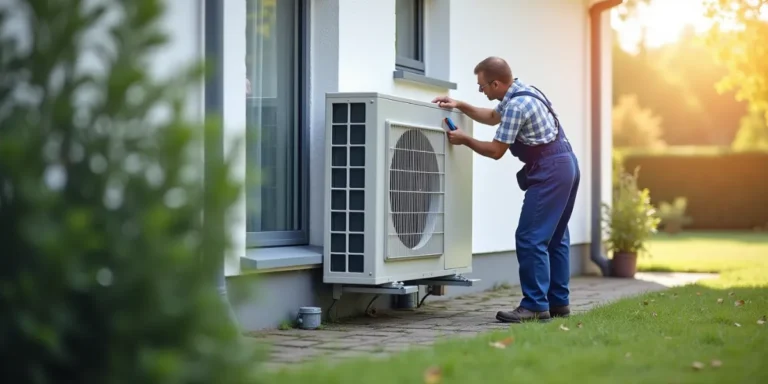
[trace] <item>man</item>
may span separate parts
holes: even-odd
[[[548,322],[554,316],[569,316],[569,254],[570,244],[568,224],[573,209],[580,178],[580,172],[577,160],[549,100],[536,88],[527,85],[512,76],[512,72],[506,61],[497,57],[489,57],[474,67],[479,89],[490,100],[500,100],[495,109],[480,108],[443,96],[435,98],[433,102],[444,108],[457,108],[474,120],[487,125],[499,124],[493,141],[487,142],[477,140],[458,129],[454,131],[447,131],[448,139],[453,145],[465,145],[480,155],[497,160],[508,150],[525,164],[516,175],[518,185],[526,192],[516,234],[516,248],[523,299],[515,310],[497,312],[496,319],[505,322],[541,321]]]

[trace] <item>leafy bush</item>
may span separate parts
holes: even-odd
[[[648,189],[639,189],[637,183],[639,169],[635,169],[634,173],[621,172],[613,198],[612,205],[603,204],[604,221],[607,234],[607,244],[609,249],[615,252],[625,252],[638,253],[646,251],[645,244],[652,234],[656,233],[660,219],[655,214],[655,209],[650,202],[650,193]]]
[[[661,202],[659,205],[658,216],[661,221],[660,222],[666,232],[671,233],[677,233],[681,231],[684,226],[689,224],[692,222],[692,218],[686,215],[687,203],[687,199],[684,197],[676,197],[672,203],[666,202]]]
[[[224,225],[228,207],[235,201],[241,187],[229,178],[229,160],[200,159],[203,128],[184,119],[183,104],[192,82],[199,82],[199,66],[177,71],[171,80],[153,80],[146,70],[148,54],[162,48],[166,38],[157,27],[163,8],[160,0],[113,0],[97,1],[31,0],[0,4],[0,164],[0,242],[4,251],[0,263],[0,351],[7,357],[0,362],[5,383],[223,383],[254,382],[251,375],[254,356],[241,339],[215,289],[214,278],[230,246]],[[221,135],[216,125],[209,125],[205,133]],[[99,64],[86,69],[86,56]],[[101,33],[93,33],[96,24],[101,25]]]
[[[653,148],[664,147],[666,144],[662,138],[663,133],[661,123],[661,118],[653,113],[650,109],[640,107],[637,95],[622,95],[619,99],[618,105],[614,106],[612,111],[613,143],[615,147],[630,147]]]
[[[739,128],[732,144],[732,148],[736,151],[768,151],[768,122],[763,111],[751,110],[741,119]]]

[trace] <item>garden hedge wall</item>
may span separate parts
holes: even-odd
[[[727,150],[710,150],[693,152],[670,151],[658,152],[630,152],[622,153],[620,159],[628,173],[640,166],[638,183],[640,187],[649,189],[655,206],[662,201],[672,202],[675,197],[681,196],[688,198],[688,208],[686,214],[694,220],[686,228],[691,229],[722,230],[737,230],[761,228],[768,228],[768,152],[735,152]]]

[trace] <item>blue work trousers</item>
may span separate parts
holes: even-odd
[[[560,306],[569,305],[570,255],[570,236],[568,226],[574,206],[580,180],[580,173],[578,161],[572,151],[543,158],[530,164],[526,172],[527,182],[523,206],[516,234],[516,242],[519,273],[522,291],[524,297],[520,304],[524,308],[533,311],[542,311],[549,310],[550,306]]]

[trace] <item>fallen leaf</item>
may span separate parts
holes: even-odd
[[[513,337],[508,337],[504,339],[499,341],[491,342],[488,344],[491,346],[500,349],[504,349],[509,345],[513,343],[514,339]]]
[[[437,384],[441,383],[442,377],[442,370],[438,367],[429,367],[424,373],[424,380],[425,384]]]
[[[737,327],[741,327],[741,324],[737,323],[735,323],[733,324]]]
[[[582,328],[583,327],[583,323],[582,322],[578,322],[577,325],[578,328]]]
[[[744,300],[739,300],[735,301],[734,305],[738,307],[741,306],[743,306],[745,304]]]
[[[564,331],[569,331],[569,328],[564,325],[565,324],[560,324],[559,328]]]
[[[711,362],[711,366],[714,367],[720,367],[722,366],[722,362],[719,360],[712,360]]]
[[[671,340],[673,338],[669,336],[665,336],[666,341],[667,340]]]
[[[704,364],[700,362],[696,361],[692,363],[692,367],[697,370],[699,370],[704,368]]]
[[[652,315],[653,317],[657,317],[657,313],[655,312],[653,312]]]
[[[760,325],[764,325],[766,322],[766,316],[764,315],[757,320],[757,324]]]
[[[665,294],[666,293],[662,292],[661,291],[660,296],[665,296]]]
[[[697,297],[698,296],[701,296],[701,292],[696,292]]]
[[[625,355],[625,358],[629,358],[631,357],[631,353],[629,352],[628,351]]]
[[[722,304],[724,301],[724,299],[720,298],[718,298],[717,301],[718,304]]]
[[[655,302],[655,299],[651,299],[650,302]]]
[[[733,296],[736,294],[734,292],[730,292],[729,291],[728,296]]]
[[[646,305],[646,307],[649,303],[646,299],[644,302],[643,300],[643,305]]]

